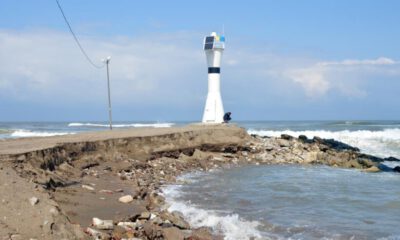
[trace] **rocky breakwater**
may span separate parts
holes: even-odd
[[[394,161],[399,162],[400,160],[392,157],[386,158],[382,158],[362,153],[359,149],[333,139],[324,139],[317,137],[309,139],[305,136],[300,136],[297,138],[283,134],[280,138],[270,137],[262,137],[255,135],[251,135],[255,140],[253,143],[253,153],[250,160],[260,163],[271,164],[321,164],[336,167],[361,169],[368,172],[391,171],[397,171],[396,169],[392,169],[382,164],[384,161]]]
[[[191,126],[182,128],[93,133],[71,136],[41,139],[21,139],[0,143],[0,160],[0,191],[2,204],[0,206],[0,239],[133,239],[202,240],[223,239],[221,233],[205,228],[192,228],[180,212],[170,212],[162,192],[162,187],[168,184],[177,183],[176,177],[184,173],[195,171],[206,171],[216,168],[224,168],[247,164],[324,164],[335,167],[356,168],[372,172],[386,170],[381,163],[386,160],[399,161],[395,159],[383,159],[361,153],[358,149],[336,141],[317,138],[309,139],[303,136],[296,138],[286,135],[276,138],[249,136],[244,129],[232,126]],[[29,146],[29,151],[24,150],[24,146]],[[12,153],[4,154],[10,149]]]

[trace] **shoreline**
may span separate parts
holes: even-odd
[[[390,170],[381,165],[383,161],[399,161],[393,158],[384,159],[360,153],[358,149],[336,141],[317,138],[308,139],[303,136],[296,138],[284,134],[279,138],[271,138],[248,135],[244,129],[233,126],[216,126],[191,126],[162,129],[144,129],[109,131],[43,138],[29,138],[0,141],[0,178],[4,183],[0,189],[2,196],[7,192],[14,191],[18,192],[10,197],[3,196],[1,211],[8,215],[8,220],[0,219],[0,237],[7,236],[11,239],[25,238],[48,239],[64,238],[73,239],[91,239],[93,234],[103,240],[112,237],[116,239],[197,239],[223,239],[222,235],[217,235],[207,228],[192,229],[180,213],[166,211],[165,199],[160,192],[161,188],[167,184],[176,182],[176,178],[182,174],[198,170],[202,171],[234,165],[261,164],[321,164],[334,167],[355,168],[370,172]],[[38,220],[37,224],[32,224],[31,229],[23,229],[17,219],[22,216],[28,220]],[[24,210],[36,212],[37,219],[29,217],[27,214],[11,211],[18,207]],[[103,225],[110,221],[94,221],[96,226],[90,226],[94,217],[103,220],[112,220],[105,230]],[[119,199],[125,196],[131,196],[129,203],[121,203]],[[19,195],[19,188],[26,188],[23,196]],[[38,202],[33,204],[27,199],[38,198]],[[11,184],[6,182],[12,178]]]

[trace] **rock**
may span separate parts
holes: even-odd
[[[135,229],[137,227],[137,223],[133,222],[120,222],[116,225],[118,226],[126,228],[125,229],[129,228],[130,229]]]
[[[277,143],[278,143],[280,147],[290,147],[290,142],[288,140],[284,139],[277,139]]]
[[[149,210],[155,209],[156,208],[160,206],[165,202],[165,198],[159,195],[152,193],[149,196],[148,200],[147,198],[147,203]]]
[[[138,219],[146,219],[146,220],[150,219],[151,213],[149,212],[142,212]]]
[[[21,235],[17,234],[12,234],[10,237],[11,240],[22,240],[23,238]]]
[[[400,159],[398,159],[394,157],[387,157],[389,158],[384,158],[384,161],[398,161],[399,163]]]
[[[102,189],[104,190],[100,190],[99,193],[109,194],[113,194],[114,192],[110,190],[108,190]]]
[[[184,217],[183,213],[182,213],[178,211],[173,211],[172,214],[173,216],[183,219]]]
[[[172,223],[172,224],[180,229],[190,229],[190,225],[184,220],[183,219],[181,215],[177,212],[172,214],[167,212],[165,212],[160,215],[160,217],[165,220],[163,221],[167,221],[167,220]]]
[[[285,140],[292,140],[294,137],[290,135],[286,134],[281,134],[281,138]]]
[[[274,150],[275,148],[275,146],[271,145],[265,145],[265,150],[269,152],[270,151]]]
[[[307,136],[303,135],[299,135],[298,139],[302,141],[303,142],[307,142],[308,140]]]
[[[143,224],[143,229],[145,234],[148,238],[149,239],[157,239],[161,237],[162,237],[162,231],[161,227],[158,226],[151,223],[152,222],[147,221],[147,222]]]
[[[21,162],[26,160],[26,158],[25,154],[21,154],[23,155],[20,155],[16,158],[18,159],[16,160]]]
[[[163,223],[162,219],[159,217],[155,217],[155,218],[151,220],[154,224],[158,225],[162,225]]]
[[[64,171],[69,171],[73,170],[73,165],[72,167],[69,163],[65,162],[61,164],[58,166],[58,168],[59,170]]]
[[[82,188],[86,189],[90,191],[94,191],[95,190],[92,186],[86,185],[82,185]]]
[[[333,139],[324,139],[318,138],[318,140],[316,140],[317,138],[318,137],[314,137],[314,140],[317,141],[317,142],[325,145],[332,149],[334,149],[340,151],[344,150],[348,150],[356,152],[357,152],[361,151],[357,148],[351,146],[347,144],[337,141]]]
[[[93,227],[94,225],[97,229],[104,230],[112,230],[114,228],[113,221],[111,220],[102,220],[98,218],[93,218],[92,221]]]
[[[381,171],[378,167],[374,166],[371,167],[364,170],[366,172],[372,173],[376,172],[380,172]]]
[[[112,239],[124,239],[127,237],[125,236],[128,230],[132,230],[131,229],[127,229],[123,227],[119,226],[116,226],[113,230],[112,235]]]
[[[351,167],[349,168],[353,168],[362,169],[362,165],[357,161],[359,160],[349,160],[347,164]]]
[[[119,200],[120,202],[125,203],[129,203],[133,201],[133,197],[130,195],[126,195],[119,198]]]
[[[103,240],[103,239],[105,240],[110,238],[109,235],[95,229],[89,227],[87,228],[86,228],[85,232],[91,236],[95,238],[93,239],[99,240]]]
[[[59,215],[59,210],[55,207],[53,207],[48,211],[52,214],[50,215],[57,216]]]
[[[188,237],[187,240],[213,240],[213,236],[211,235],[210,230],[204,227],[202,227],[198,229],[192,231],[191,236]]]
[[[39,203],[39,199],[36,197],[31,197],[29,200],[30,204],[33,206],[34,206]]]
[[[184,240],[184,234],[179,229],[175,227],[170,227],[172,228],[166,228],[162,229],[162,233],[165,240]]]
[[[323,139],[319,137],[315,136],[314,135],[313,142],[318,143],[322,143],[323,141]]]
[[[393,168],[393,171],[398,172],[400,172],[400,166],[397,166]]]

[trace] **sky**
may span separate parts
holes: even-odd
[[[201,121],[207,93],[207,64],[202,45],[204,37],[214,31],[225,34],[226,44],[221,69],[221,92],[225,110],[232,112],[233,120],[400,120],[400,13],[400,0],[363,0],[243,1],[154,1],[59,0],[70,23],[83,47],[94,62],[101,65],[101,58],[111,56],[110,69],[111,91],[114,121]],[[0,121],[104,121],[108,119],[106,70],[92,67],[79,50],[64,21],[55,0],[0,0]]]

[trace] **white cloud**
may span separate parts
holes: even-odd
[[[315,98],[326,94],[331,90],[336,90],[345,95],[351,97],[363,97],[367,95],[366,91],[362,89],[363,78],[366,81],[366,74],[373,75],[400,75],[398,67],[399,62],[385,57],[381,57],[376,59],[367,59],[361,60],[351,59],[340,61],[318,62],[308,67],[298,68],[289,68],[284,71],[284,76],[288,77],[294,82],[300,84],[303,88],[308,96]]]
[[[317,63],[317,65],[324,66],[351,66],[380,65],[389,65],[398,64],[398,62],[393,60],[389,58],[383,57],[379,57],[381,58],[373,59],[358,60],[356,59],[350,59],[337,62],[334,61],[330,62],[323,62]]]
[[[0,34],[0,94],[4,97],[21,99],[29,101],[48,100],[61,100],[65,102],[94,102],[103,101],[106,87],[106,78],[105,69],[95,69],[86,61],[70,35],[64,33],[52,31],[16,32],[2,30]],[[201,48],[196,49],[187,43],[192,43],[194,38],[202,39],[195,33],[186,33],[163,34],[133,38],[116,37],[111,39],[88,38],[80,37],[83,46],[94,61],[100,64],[100,59],[112,55],[110,66],[111,84],[114,101],[122,102],[131,100],[153,102],[163,102],[162,99],[180,102],[178,98],[184,98],[190,94],[179,89],[183,87],[196,87],[190,81],[190,76],[199,76],[194,72],[203,70],[206,64]],[[188,98],[184,103],[191,102]]]
[[[307,95],[312,96],[319,96],[324,94],[328,91],[331,86],[330,82],[325,78],[325,70],[321,68],[305,68],[303,69],[288,70],[286,74],[290,78],[296,83],[299,83],[305,90]]]
[[[92,58],[100,63],[100,59],[112,55],[110,67],[113,102],[129,104],[170,104],[182,106],[203,105],[207,88],[206,61],[201,46],[202,34],[186,32],[176,32],[168,34],[152,34],[137,38],[117,37],[108,39],[80,37],[82,44]],[[21,99],[25,101],[47,101],[77,104],[105,104],[106,85],[105,69],[96,70],[83,57],[69,34],[52,31],[21,32],[0,30],[0,95],[8,99]],[[367,92],[362,88],[365,75],[370,74],[385,75],[383,74],[400,75],[397,61],[384,57],[375,59],[332,61],[317,61],[295,56],[286,56],[257,49],[242,49],[238,46],[228,46],[222,65],[224,69],[222,79],[223,95],[231,94],[227,101],[263,103],[259,101],[268,101],[266,96],[272,94],[276,97],[294,95],[302,89],[308,96],[315,98],[326,95],[329,91],[337,91],[346,96],[357,97],[367,96]]]

